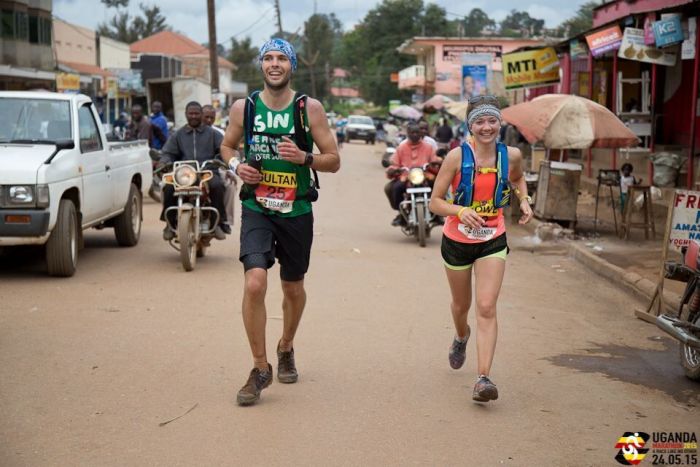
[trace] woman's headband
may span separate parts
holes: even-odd
[[[492,116],[497,118],[500,122],[502,119],[501,113],[497,106],[490,104],[485,104],[487,105],[482,105],[475,108],[469,113],[467,118],[467,122],[470,127],[478,118],[485,116]]]

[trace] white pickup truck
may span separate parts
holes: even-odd
[[[76,269],[79,249],[82,245],[82,230],[93,227],[113,227],[118,245],[131,246],[138,244],[141,230],[143,190],[148,190],[152,177],[152,165],[146,141],[108,143],[93,102],[86,95],[43,92],[19,92],[7,91],[0,94],[0,249],[18,245],[45,245],[48,274],[56,276],[72,276]]]

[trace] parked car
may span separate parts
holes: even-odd
[[[363,140],[367,143],[375,144],[376,140],[376,130],[374,122],[371,117],[359,115],[350,115],[348,118],[348,122],[345,131],[345,141],[348,142],[353,139],[359,139]]]
[[[95,107],[86,95],[43,92],[22,92],[0,91],[0,173],[0,249],[20,245],[44,245],[49,275],[72,276],[76,270],[79,248],[82,244],[82,230],[89,228],[114,227],[117,244],[131,247],[138,243],[141,230],[143,193],[151,186],[152,170],[147,141],[108,142]]]

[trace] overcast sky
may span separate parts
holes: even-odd
[[[217,41],[230,47],[230,36],[240,39],[250,35],[254,44],[260,44],[276,31],[276,20],[272,0],[216,0]],[[554,27],[574,15],[585,0],[538,0],[531,2],[511,0],[443,0],[436,3],[446,9],[449,19],[467,14],[472,8],[480,8],[497,21],[503,20],[511,9],[525,10],[533,17],[545,20],[546,27]],[[302,31],[304,22],[315,11],[322,14],[335,13],[347,31],[363,19],[369,10],[379,4],[378,0],[280,0],[283,30],[291,32]],[[206,0],[161,0],[157,2],[166,18],[169,25],[198,42],[203,43],[208,41]],[[93,29],[100,23],[109,20],[115,12],[104,7],[100,0],[53,0],[53,14],[61,19]],[[129,7],[130,12],[139,12],[139,3],[154,4],[154,0],[131,0]]]

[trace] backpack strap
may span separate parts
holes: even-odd
[[[475,156],[472,148],[467,142],[461,145],[462,153],[461,176],[458,187],[455,194],[454,203],[463,206],[471,206],[473,198],[475,175]],[[494,205],[499,208],[504,207],[510,204],[511,189],[508,178],[509,170],[508,152],[506,144],[501,143],[497,143],[496,149],[497,155],[496,161],[497,177],[497,181],[494,193]]]
[[[455,194],[454,200],[454,204],[465,206],[471,206],[473,197],[475,172],[474,168],[475,164],[475,160],[473,151],[470,145],[466,142],[461,145],[462,154],[461,173],[460,181]]]
[[[294,138],[295,142],[300,149],[305,152],[311,152],[313,147],[310,147],[306,133],[306,129],[308,121],[308,117],[306,109],[308,96],[306,94],[296,91],[294,99],[294,111],[293,115],[294,123]],[[311,169],[313,173],[315,186],[317,189],[320,188],[317,170]]]
[[[510,199],[511,191],[508,177],[509,175],[509,163],[507,146],[503,143],[497,143],[497,182],[494,195],[494,205],[499,208],[510,204]]]
[[[253,136],[253,132],[255,124],[255,120],[256,104],[257,98],[260,93],[260,90],[255,90],[247,97],[245,105],[244,114],[244,118],[243,122],[246,144],[250,146],[250,145],[254,144]]]

